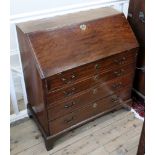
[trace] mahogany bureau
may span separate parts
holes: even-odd
[[[124,106],[128,106],[132,103],[131,94],[131,90],[134,76],[138,44],[133,32],[126,19],[123,14],[111,8],[101,8],[92,10],[75,13],[44,19],[17,24],[17,31],[20,50],[28,100],[28,114],[34,118],[44,138],[47,150],[51,149],[55,140],[64,133],[94,119],[106,113]]]

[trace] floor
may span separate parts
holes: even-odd
[[[136,155],[137,150],[141,131],[143,122],[135,117],[133,113],[124,109],[119,109],[121,110],[111,113],[110,113],[91,122],[86,124],[81,127],[74,130],[70,132],[55,142],[55,145],[53,149],[49,151],[46,151],[42,137],[38,129],[32,119],[28,119],[21,123],[11,127],[11,155],[69,155],[125,155]]]

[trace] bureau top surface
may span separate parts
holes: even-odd
[[[38,20],[31,21],[17,24],[24,33],[29,33],[37,31],[48,30],[54,30],[58,28],[64,27],[65,26],[74,24],[84,22],[93,20],[97,19],[102,18],[113,15],[120,14],[118,11],[109,7],[106,8],[102,9],[104,8],[98,9],[94,9],[87,11],[83,11],[75,13],[71,13],[66,15],[60,15],[55,17],[42,19]]]
[[[37,63],[36,64],[40,74],[41,78],[46,78],[58,73],[92,62],[112,55],[138,47],[137,41],[124,15],[115,10],[111,8],[102,8],[88,11],[84,11],[77,13],[46,19],[34,21],[18,24],[17,27],[22,31],[25,36],[29,42],[31,48],[31,52],[33,53]]]

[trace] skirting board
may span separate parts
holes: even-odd
[[[143,121],[144,121],[144,118],[142,117],[132,108],[131,111],[132,112],[134,113],[135,117]]]
[[[25,110],[21,111],[17,114],[12,114],[10,117],[10,123],[12,123],[19,120],[24,118],[27,117],[28,117],[27,110],[26,108]]]

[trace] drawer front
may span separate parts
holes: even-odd
[[[132,82],[133,77],[132,79],[133,74],[128,74],[128,75],[121,78],[118,78],[114,80],[108,82],[101,85],[98,85],[80,94],[75,96],[76,97],[69,98],[65,100],[62,102],[56,103],[52,105],[49,106],[48,115],[49,120],[53,120],[57,118],[73,111],[88,104],[107,96],[111,95],[118,91],[124,89],[125,91],[126,87],[130,88],[130,90],[131,92]]]
[[[125,101],[129,99],[130,99],[130,91],[121,91],[123,92],[118,92],[115,94],[102,99],[92,103],[81,109],[79,109],[71,113],[60,118],[50,122],[49,124],[50,128],[50,134],[55,134],[60,132],[61,131],[74,125],[89,118],[107,110],[109,110],[114,107],[119,105]]]
[[[125,75],[129,73],[134,73],[135,65],[135,63],[129,65],[106,72],[100,73],[98,73],[92,77],[76,83],[73,85],[68,86],[65,88],[60,89],[58,90],[54,90],[50,92],[47,96],[47,101],[49,104],[56,101],[63,99],[67,97],[73,96],[75,94],[90,88],[96,84],[99,83],[103,83],[114,78],[120,77]]]
[[[103,72],[110,70],[126,65],[132,63],[136,61],[137,51],[137,49],[133,49],[129,51],[128,51],[108,57],[98,61],[88,64],[72,69],[55,75],[51,77],[46,79],[46,82],[47,92],[49,92],[52,90],[59,89],[65,86],[66,85],[71,84],[78,81],[82,80],[83,78],[87,78],[94,75],[94,74],[99,73],[105,71]]]

